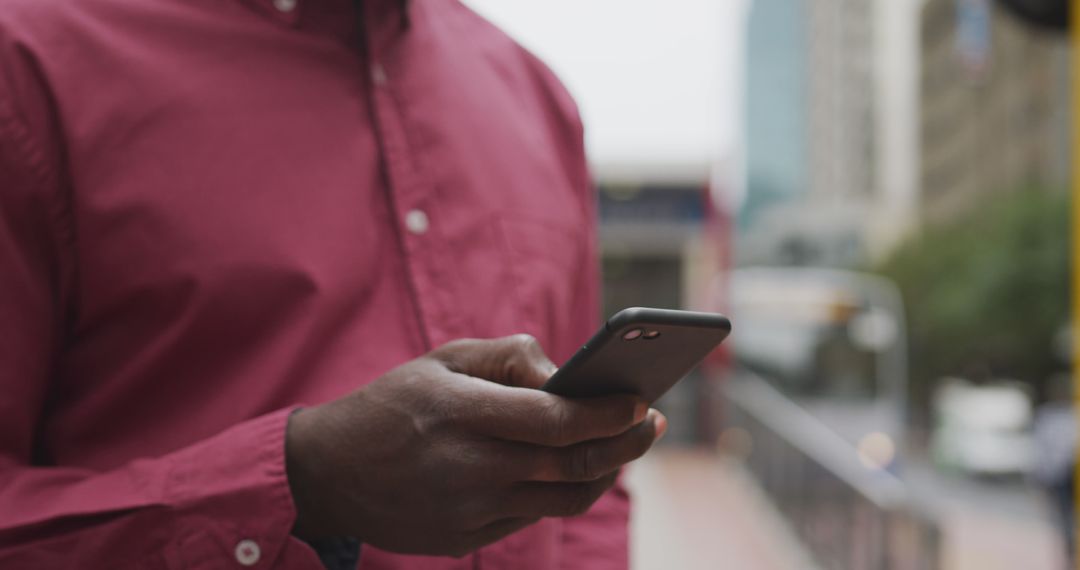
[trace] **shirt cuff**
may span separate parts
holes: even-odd
[[[170,456],[171,470],[166,490],[168,502],[178,513],[177,536],[166,555],[171,565],[179,568],[224,567],[222,561],[231,561],[245,568],[271,568],[290,536],[296,515],[285,467],[285,434],[290,414],[297,409],[289,407],[240,424],[218,435]]]

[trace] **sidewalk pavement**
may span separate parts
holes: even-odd
[[[807,570],[815,568],[802,547],[782,522],[779,515],[747,473],[737,464],[708,449],[659,447],[632,465],[628,470],[627,484],[634,498],[632,561],[634,570],[709,570],[724,569],[755,570]]]

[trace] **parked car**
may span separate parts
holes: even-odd
[[[949,378],[943,380],[934,398],[935,427],[931,437],[931,448],[936,463],[943,467],[978,476],[998,476],[1021,475],[1028,473],[1032,467],[1035,445],[1032,432],[1033,410],[1032,399],[1025,387],[1017,382],[1002,380],[982,385],[975,385],[963,379]]]

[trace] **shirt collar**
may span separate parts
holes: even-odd
[[[388,5],[393,5],[399,11],[403,25],[408,27],[409,19],[409,10],[413,0],[247,0],[261,10],[280,22],[290,25],[296,25],[299,21],[301,13],[310,5],[314,7],[321,3],[329,1],[341,3],[351,3],[365,6],[369,12],[374,8],[385,10]]]

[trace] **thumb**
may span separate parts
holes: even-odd
[[[465,339],[453,341],[433,351],[432,356],[440,360],[452,371],[509,386],[528,388],[540,388],[557,369],[554,363],[549,359],[537,340],[529,334],[518,334],[499,338],[483,340],[475,339]]]

